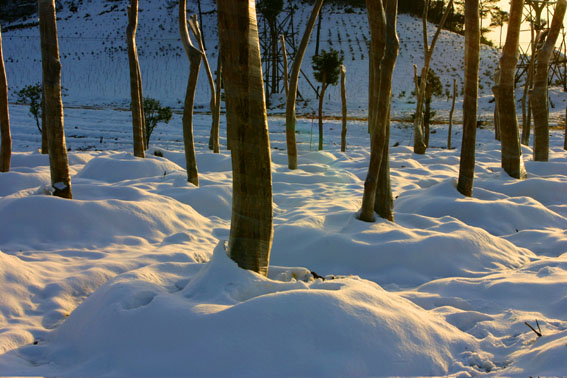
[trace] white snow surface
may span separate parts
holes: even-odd
[[[0,376],[510,376],[565,376],[567,370],[567,152],[563,150],[563,131],[551,130],[550,162],[533,162],[531,145],[522,147],[529,178],[520,182],[507,176],[500,167],[500,145],[490,127],[478,127],[474,197],[465,198],[456,191],[462,130],[457,120],[452,133],[454,149],[447,149],[447,99],[438,99],[433,105],[441,120],[433,126],[427,155],[413,155],[411,127],[405,116],[411,112],[411,51],[402,49],[394,85],[393,115],[390,145],[392,187],[395,198],[395,223],[380,219],[368,224],[357,219],[370,154],[366,121],[348,120],[347,153],[340,152],[340,120],[325,119],[324,151],[316,151],[317,126],[311,118],[298,118],[299,170],[287,169],[285,122],[275,106],[269,119],[274,203],[274,233],[269,278],[239,268],[225,254],[231,219],[231,159],[225,147],[225,117],[221,121],[221,154],[214,154],[207,149],[211,117],[205,113],[194,114],[194,128],[200,188],[186,181],[180,114],[175,113],[170,123],[155,128],[146,160],[132,157],[130,112],[113,109],[124,105],[128,95],[123,55],[119,61],[93,38],[91,70],[76,67],[66,73],[65,125],[74,199],[65,200],[51,196],[48,156],[37,153],[42,140],[25,105],[9,104],[14,147],[11,172],[0,174]],[[124,15],[105,11],[104,5],[124,2],[85,1],[78,15],[63,10],[60,33],[92,33],[95,24],[105,24],[116,39],[124,37],[112,20]],[[21,62],[38,51],[11,45],[9,36],[24,35],[28,29],[3,33],[9,77],[21,86],[39,78],[39,70]],[[365,116],[367,61],[356,58],[346,69],[361,76],[349,83],[349,115]],[[364,25],[365,14],[326,13],[322,35],[347,31],[362,38],[367,26],[343,28],[336,25]],[[185,80],[146,81],[147,91],[173,105],[184,90]],[[462,75],[462,37],[442,34],[456,46],[435,58],[439,66],[456,67],[455,75]],[[143,73],[149,77],[160,70],[178,75],[171,59],[141,57],[154,68]],[[418,20],[400,15],[401,43],[421,27]],[[140,36],[145,16],[159,20],[176,10],[159,3],[154,11],[142,10]],[[553,88],[551,113],[557,122],[565,94]],[[492,111],[486,86],[480,101],[480,116],[488,120]],[[209,89],[203,75],[196,100],[206,110]],[[332,90],[325,111],[339,115],[339,97]],[[177,46],[173,21],[160,23],[172,34],[171,46]],[[536,320],[544,336],[538,337],[525,323],[537,329]],[[181,54],[178,61],[186,69],[186,58]],[[104,69],[105,82],[94,68]],[[308,113],[314,99],[302,109]],[[497,53],[484,48],[484,56]],[[74,60],[67,55],[64,67]]]

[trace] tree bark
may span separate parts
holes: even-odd
[[[375,204],[374,208],[376,213],[382,218],[394,222],[394,201],[391,186],[390,174],[389,155],[390,123],[389,125],[390,115],[390,109],[388,109],[388,123],[386,131],[386,139],[383,150],[382,161],[381,161],[376,193],[375,200]]]
[[[366,0],[367,13],[369,22],[370,40],[369,78],[368,123],[368,131],[371,137],[372,142],[372,134],[376,128],[377,120],[377,115],[376,110],[378,103],[380,84],[380,64],[384,55],[386,40],[386,18],[382,0]]]
[[[378,180],[381,169],[385,170],[383,174],[384,187],[390,187],[389,182],[388,157],[386,152],[388,149],[389,121],[391,98],[391,91],[393,72],[399,49],[399,42],[396,29],[397,15],[397,0],[385,0],[386,5],[384,8],[381,3],[370,0],[366,2],[370,19],[372,12],[376,18],[374,24],[375,28],[381,22],[385,22],[385,44],[384,55],[381,61],[378,96],[378,101],[374,113],[377,125],[371,134],[371,154],[367,176],[365,180],[362,204],[358,217],[361,221],[373,222],[376,202]],[[387,193],[380,195],[378,210],[385,212],[381,216],[393,222],[393,203],[391,203],[391,188]],[[381,17],[380,8],[384,9]],[[385,210],[380,206],[387,205]],[[372,32],[370,38],[374,38]]]
[[[457,92],[456,84],[456,80],[454,77],[453,82],[453,88],[452,103],[449,115],[449,119],[448,140],[448,147],[446,148],[450,149],[452,148],[451,144],[452,140],[452,136],[453,116]]]
[[[216,89],[216,103],[215,109],[213,115],[214,119],[213,138],[213,153],[220,153],[220,144],[219,139],[220,121],[221,99],[222,73],[222,67],[220,51],[219,52],[217,63]]]
[[[535,47],[537,44],[539,39],[540,33],[538,32],[534,40],[533,37],[531,42],[532,46],[532,55],[530,58],[527,75],[522,98],[522,125],[521,144],[528,146],[529,144],[531,129],[531,118],[532,120],[531,104],[529,98],[529,91],[531,87],[533,80],[535,61],[536,50]],[[533,30],[532,31],[532,38],[533,36]]]
[[[41,127],[42,141],[41,150],[41,154],[49,154],[48,139],[47,122],[46,118],[45,99],[44,101],[45,95],[42,90],[42,98],[41,105],[42,109],[41,118],[41,122],[42,126]]]
[[[505,43],[500,61],[500,80],[498,92],[499,96],[499,120],[501,132],[501,142],[502,168],[512,177],[518,179],[525,179],[526,173],[521,154],[522,153],[519,134],[519,128],[516,113],[515,91],[514,84],[515,72],[518,60],[519,38],[523,7],[524,0],[512,0],[511,4],[509,24]]]
[[[186,10],[186,0],[180,0],[179,5],[179,26],[181,38],[185,51],[190,63],[190,69],[184,105],[184,110],[182,119],[185,154],[186,165],[188,181],[198,187],[199,183],[193,136],[193,110],[194,100],[200,65],[202,56],[201,52],[192,45],[187,27]]]
[[[341,65],[341,92],[342,114],[342,118],[341,141],[341,152],[346,152],[346,146],[347,124],[347,114],[346,91],[346,69],[344,65]]]
[[[273,233],[271,163],[266,109],[255,6],[254,0],[243,1],[217,0],[219,34],[224,74],[227,123],[230,124],[233,179],[232,215],[230,237],[228,245],[230,257],[241,267],[267,276]]]
[[[323,82],[321,91],[319,99],[318,113],[319,129],[319,138],[318,149],[319,151],[323,150],[323,106],[324,96],[327,86],[328,86],[325,81],[326,80],[325,75],[323,72]]]
[[[38,6],[41,41],[43,80],[43,88],[48,136],[51,183],[54,191],[53,195],[71,200],[72,196],[71,183],[66,145],[65,140],[63,107],[61,95],[61,65],[58,42],[55,6],[55,0],[38,0]]]
[[[422,18],[424,45],[424,64],[419,85],[419,90],[417,93],[417,98],[416,111],[414,119],[414,153],[419,154],[425,154],[427,146],[424,136],[423,129],[423,110],[426,94],[426,86],[429,69],[432,57],[438,38],[443,27],[452,8],[453,0],[450,0],[435,33],[430,46],[428,46],[427,27],[427,17],[429,1],[427,0],[424,3],[424,10]]]
[[[301,65],[315,22],[323,4],[323,0],[317,0],[314,5],[301,41],[293,62],[291,72],[289,83],[289,89],[286,101],[286,139],[288,154],[288,169],[297,169],[297,149],[295,133],[296,119],[296,103],[298,82]]]
[[[131,105],[133,133],[133,138],[134,156],[144,158],[145,156],[145,139],[143,109],[143,98],[141,94],[141,77],[136,44],[135,40],[138,18],[138,0],[131,0],[131,4],[128,8],[128,16],[129,22],[127,28],[127,39],[130,77]]]
[[[478,87],[478,79],[480,55],[479,0],[465,0],[465,74],[463,109],[463,134],[459,172],[457,188],[460,193],[468,197],[472,196],[474,176],[477,115]]]
[[[564,18],[567,6],[567,0],[558,0],[555,9],[549,32],[543,45],[537,53],[537,63],[534,78],[534,87],[530,94],[530,101],[532,108],[534,123],[534,161],[548,161],[549,157],[549,126],[548,119],[549,115],[548,98],[548,81],[549,65]]]
[[[286,96],[287,97],[289,91],[288,78],[288,63],[287,54],[284,35],[280,35],[280,40],[282,51],[284,68],[283,66],[284,83],[284,87]]]
[[[9,172],[11,160],[11,148],[12,144],[11,141],[10,124],[8,100],[8,87],[4,61],[3,54],[1,26],[0,28],[0,137],[1,141],[0,150],[0,172]]]
[[[500,79],[500,70],[501,69],[497,68],[494,76],[495,84],[492,88],[493,95],[495,100],[494,115],[493,114],[494,121],[495,139],[499,141],[501,139],[500,134],[500,130],[499,107],[499,96],[498,92]]]

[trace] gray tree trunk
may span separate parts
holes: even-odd
[[[378,1],[368,0],[367,5],[369,17],[376,17],[370,27],[375,27],[375,33],[371,33],[371,38],[380,37],[377,27],[381,21],[385,23],[382,28],[385,32],[385,47],[380,69],[378,100],[373,115],[376,121],[376,125],[371,134],[371,153],[368,172],[364,185],[364,190],[361,209],[359,213],[359,219],[364,221],[371,222],[375,219],[374,215],[378,183],[381,169],[386,169],[388,158],[384,151],[388,149],[389,122],[392,80],[393,72],[399,49],[399,42],[396,29],[397,17],[397,0],[385,0],[385,7]],[[393,203],[391,203],[391,189],[389,198],[384,194],[380,197],[386,200],[381,204],[392,205],[381,216],[393,222]],[[389,169],[383,175],[382,181],[386,181],[385,186],[389,187]],[[382,206],[378,206],[379,211]]]
[[[51,183],[54,191],[53,195],[64,198],[71,199],[72,195],[70,174],[65,140],[63,107],[61,95],[61,65],[58,42],[55,6],[55,0],[38,0],[38,7],[41,41],[43,80],[43,88],[48,136]]]
[[[478,87],[478,80],[480,53],[479,0],[465,0],[465,75],[463,109],[463,134],[459,172],[457,188],[460,193],[466,196],[472,196],[474,176],[477,115]]]
[[[549,65],[564,18],[567,6],[567,0],[558,0],[555,9],[549,32],[543,45],[537,53],[537,63],[534,78],[534,87],[530,94],[530,102],[532,107],[534,122],[534,161],[548,161],[549,155],[549,124],[548,119],[549,115],[548,100],[548,79]]]
[[[10,123],[8,103],[8,87],[4,61],[3,54],[1,26],[0,28],[0,137],[1,141],[0,150],[0,172],[9,172],[11,159],[11,142]]]
[[[319,99],[318,114],[319,138],[318,149],[319,151],[323,150],[323,106],[324,96],[328,85],[325,82],[325,73],[323,73],[323,82],[321,91]]]
[[[138,0],[131,0],[131,4],[128,8],[128,16],[129,22],[127,28],[127,37],[130,80],[131,104],[133,135],[134,156],[144,158],[145,156],[145,138],[144,127],[143,104],[143,98],[141,94],[141,77],[136,44],[135,39],[138,20]]]
[[[186,10],[186,0],[180,0],[179,5],[179,27],[182,42],[190,63],[190,69],[184,105],[184,110],[182,119],[186,166],[187,171],[188,181],[198,186],[199,182],[193,136],[193,110],[194,100],[200,65],[202,56],[201,52],[192,45],[187,27]]]
[[[448,140],[448,147],[446,148],[451,149],[452,147],[451,143],[452,141],[452,136],[453,116],[457,92],[456,80],[454,77],[453,82],[453,86],[452,103],[449,115],[449,119]]]
[[[506,39],[502,54],[500,61],[500,80],[498,92],[499,96],[499,119],[501,134],[501,143],[502,167],[512,178],[523,179],[526,177],[526,173],[521,154],[522,153],[519,132],[519,127],[516,112],[515,91],[514,84],[515,74],[519,53],[519,37],[522,18],[523,6],[524,0],[511,0],[510,17]]]
[[[315,22],[323,4],[323,0],[316,0],[313,6],[313,8],[301,41],[293,62],[289,82],[289,89],[286,101],[286,139],[288,154],[288,169],[297,169],[297,149],[295,133],[296,117],[296,103],[299,75],[303,58],[312,32],[314,27]]]
[[[241,267],[267,276],[273,233],[271,164],[266,108],[255,5],[254,0],[243,1],[217,0],[219,35],[223,62],[227,124],[230,124],[233,180],[232,218],[228,248],[230,257]]]
[[[344,65],[341,65],[341,92],[342,114],[342,118],[341,141],[341,152],[346,152],[346,146],[347,124],[347,114],[346,91],[346,69]]]
[[[216,106],[213,115],[217,120],[214,120],[213,139],[213,153],[220,153],[220,143],[219,139],[220,123],[221,97],[222,75],[222,67],[220,51],[218,53],[217,67],[216,86]]]

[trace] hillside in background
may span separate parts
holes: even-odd
[[[58,24],[63,72],[63,85],[67,90],[66,105],[127,107],[129,103],[129,83],[125,31],[127,23],[126,9],[128,0],[111,1],[61,1]],[[178,32],[176,1],[145,0],[140,2],[137,39],[145,96],[154,97],[171,106],[180,108],[184,97],[188,72],[188,61],[184,53]],[[326,4],[323,9],[320,49],[334,48],[343,54],[347,72],[347,94],[350,114],[354,116],[366,115],[369,35],[367,15],[363,10],[355,8],[346,13],[342,5]],[[4,51],[10,88],[14,90],[41,80],[41,63],[37,25],[35,19],[29,17],[3,25]],[[394,113],[413,112],[413,64],[423,65],[421,27],[421,20],[408,15],[399,15],[400,53],[394,75]],[[441,35],[432,65],[448,91],[455,77],[461,89],[463,65],[463,36],[444,31]],[[215,5],[211,0],[202,0],[203,24],[208,56],[214,72],[216,66],[218,47]],[[491,97],[492,76],[499,54],[497,50],[483,46],[480,76],[481,94]],[[310,4],[298,2],[294,18],[294,30],[299,31],[295,39],[299,41],[311,8]],[[196,102],[197,108],[208,109],[209,89],[205,74],[202,68],[198,85]],[[316,107],[314,91],[302,76],[298,87],[304,99],[311,100],[300,109],[304,113],[312,112]],[[312,82],[311,58],[315,50],[315,36],[314,32],[302,66],[303,71]],[[328,92],[327,111],[338,109],[337,104],[340,100],[339,87],[331,87]],[[189,2],[188,15],[197,13],[197,3]],[[276,96],[271,100],[274,107],[284,102]],[[430,33],[434,34],[435,26],[430,25]],[[12,92],[11,101],[16,100]]]

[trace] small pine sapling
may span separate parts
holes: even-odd
[[[172,112],[170,107],[162,107],[160,101],[152,98],[144,98],[143,104],[145,120],[146,128],[146,134],[145,147],[149,146],[150,137],[157,124],[161,122],[169,123],[172,117]]]

